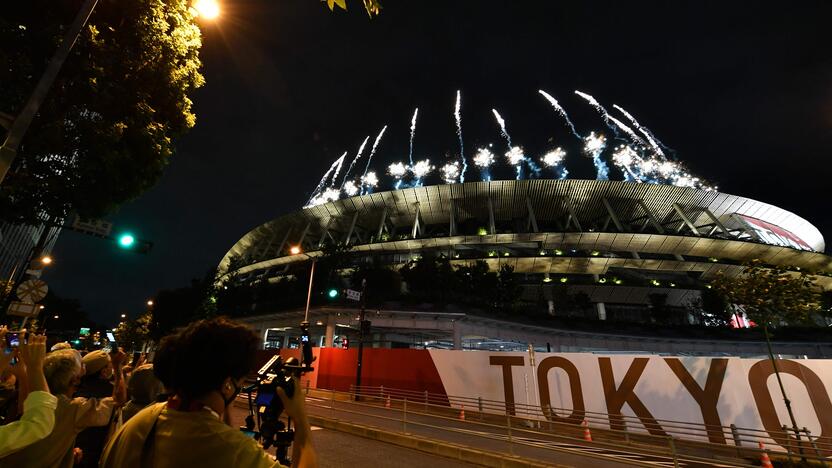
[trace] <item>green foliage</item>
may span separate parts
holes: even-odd
[[[61,218],[71,209],[86,218],[100,217],[112,211],[120,204],[136,197],[157,182],[174,151],[174,140],[195,124],[189,95],[203,84],[198,55],[202,39],[186,0],[137,0],[131,1],[101,0],[91,17],[23,141],[15,165],[4,181],[0,195],[0,212],[5,220],[31,222],[41,212]],[[28,0],[5,4],[0,28],[0,110],[13,115],[21,108],[62,38],[63,30],[77,12],[79,2],[56,2],[49,0]]]
[[[380,2],[377,0],[362,0],[366,11],[371,18],[380,14],[381,6]],[[335,6],[337,6],[344,10],[347,10],[347,5],[346,0],[321,0],[322,2],[326,2],[328,7],[332,11],[334,10]]]
[[[757,259],[747,264],[743,273],[735,277],[730,277],[720,272],[712,283],[713,288],[728,302],[742,307],[749,319],[764,326],[776,326],[782,323],[794,325],[807,323],[811,314],[820,308],[820,297],[811,274],[805,271],[794,273],[783,267],[767,266]]]
[[[441,255],[435,258],[422,257],[403,266],[400,270],[401,277],[406,282],[410,296],[415,299],[443,304],[454,303],[475,305],[494,311],[506,311],[514,308],[522,290],[512,267],[507,265],[502,266],[499,272],[491,272],[486,262],[480,261],[454,268],[447,257]]]
[[[121,322],[116,329],[115,335],[118,346],[122,348],[127,352],[140,350],[143,346],[151,337],[151,328],[153,325],[153,315],[149,310],[134,320],[126,320]]]

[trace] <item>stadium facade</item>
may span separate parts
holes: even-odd
[[[825,243],[819,230],[802,217],[773,205],[734,195],[679,186],[599,180],[558,180],[538,179],[433,185],[360,195],[305,208],[260,225],[243,236],[221,260],[220,271],[234,274],[235,281],[251,284],[262,281],[275,282],[291,273],[291,266],[321,255],[326,243],[350,245],[351,267],[374,261],[396,268],[424,255],[444,255],[456,266],[482,260],[494,271],[509,264],[522,285],[524,299],[542,298],[550,315],[559,315],[558,290],[583,295],[592,303],[591,315],[601,320],[634,318],[650,305],[651,295],[662,294],[668,306],[683,307],[696,301],[718,271],[737,276],[747,261],[758,258],[767,264],[817,272],[816,283],[824,289],[832,289],[832,257],[824,255]],[[408,310],[385,310],[372,325],[380,342],[432,340],[453,347],[505,347],[507,343],[520,343],[557,335],[556,331],[478,318],[464,310],[451,312],[430,311],[425,317]],[[296,325],[298,316],[290,311],[270,311],[265,316],[248,318],[263,334],[266,345],[287,343],[292,322]],[[332,346],[339,329],[355,329],[355,315],[321,308],[312,312],[323,344]],[[593,350],[592,337],[572,338],[576,346],[560,345],[559,350]],[[614,340],[616,344],[594,346],[600,349],[619,348],[637,350],[651,348],[643,343],[629,348]],[[746,350],[733,350],[732,354],[757,355],[756,345]],[[294,255],[289,250],[297,245],[304,254]],[[423,318],[435,325],[415,324]],[[721,351],[705,346],[703,353]]]

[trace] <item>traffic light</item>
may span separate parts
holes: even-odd
[[[122,233],[118,238],[118,243],[120,247],[128,249],[134,246],[135,242],[136,242],[135,238],[132,234],[128,233]]]
[[[338,289],[334,288],[330,288],[327,292],[327,295],[329,299],[335,299],[338,297],[339,293]]]
[[[138,239],[131,233],[127,232],[123,232],[114,239],[120,249],[145,254],[149,253],[154,243],[147,241]]]

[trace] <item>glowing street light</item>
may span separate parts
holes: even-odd
[[[126,318],[126,314],[121,314],[121,318],[124,319]]]
[[[295,255],[299,254],[301,253],[301,249],[300,247],[295,245],[290,247],[290,254]]]
[[[149,300],[146,302],[147,306],[152,307],[154,305],[154,301],[153,300]]]
[[[215,0],[197,0],[193,3],[193,7],[199,17],[210,20],[212,20],[218,17],[220,13],[220,8],[219,3]]]
[[[40,260],[42,264],[47,265],[51,264],[53,260],[51,256],[47,255],[46,255],[42,257],[41,258]]]

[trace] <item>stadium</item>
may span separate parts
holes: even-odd
[[[369,308],[373,347],[433,347],[453,349],[523,350],[530,344],[544,351],[598,351],[605,350],[702,354],[723,353],[753,356],[765,353],[760,344],[629,336],[619,333],[602,334],[554,328],[541,323],[543,318],[578,315],[597,321],[649,321],[650,309],[657,307],[657,296],[663,308],[673,310],[681,323],[703,321],[690,312],[718,271],[734,276],[742,271],[744,262],[758,258],[767,264],[817,272],[816,283],[825,290],[832,287],[832,258],[824,254],[824,240],[817,227],[795,214],[763,202],[715,191],[668,185],[601,180],[558,180],[538,179],[462,183],[414,187],[355,196],[307,207],[265,223],[245,234],[223,257],[219,268],[238,285],[273,284],[297,275],[307,279],[310,260],[322,257],[328,245],[343,245],[348,259],[342,264],[334,284],[340,289],[350,288],[349,273],[371,263],[395,270],[425,258],[444,258],[454,269],[483,261],[491,272],[502,272],[505,266],[518,285],[518,300],[533,310],[515,320],[505,314],[497,316],[462,306],[408,303],[394,300]],[[322,346],[338,346],[357,335],[357,302],[314,302],[310,314],[314,339]],[[255,315],[245,318],[262,333],[265,347],[292,346],[303,311],[301,301],[291,308],[256,307]],[[832,354],[832,346],[814,343],[781,343],[781,353],[821,357]],[[746,326],[744,318],[736,315],[733,326]]]

